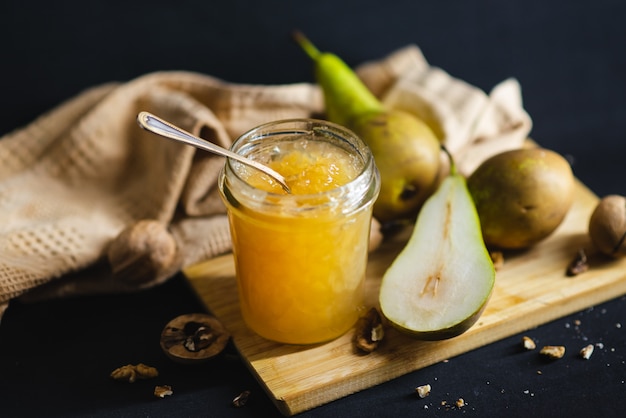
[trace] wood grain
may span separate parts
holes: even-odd
[[[497,273],[494,291],[485,311],[477,323],[464,334],[449,340],[429,342],[418,341],[387,327],[383,344],[374,353],[363,355],[354,350],[351,332],[329,343],[312,346],[295,346],[274,343],[259,337],[247,329],[240,315],[232,255],[224,255],[184,270],[189,282],[210,311],[219,318],[232,333],[235,344],[242,356],[283,415],[290,416],[474,349],[613,298],[626,294],[626,260],[609,260],[593,252],[587,236],[588,220],[598,201],[598,197],[577,181],[575,202],[564,221],[551,237],[529,250],[505,254],[505,264]],[[405,244],[411,230],[407,230],[387,241],[370,256],[366,284],[367,306],[376,306],[380,281],[385,270]],[[565,276],[566,267],[580,248],[586,248],[591,268],[583,274],[573,277]]]

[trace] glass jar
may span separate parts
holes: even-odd
[[[242,317],[248,327],[261,336],[274,341],[293,344],[309,344],[327,341],[342,335],[354,325],[363,310],[363,298],[373,204],[378,195],[380,185],[379,174],[369,148],[353,133],[344,127],[324,121],[309,119],[295,119],[271,122],[248,131],[233,143],[231,150],[269,166],[284,176],[292,191],[288,195],[274,180],[255,169],[228,158],[220,175],[219,188],[228,211]]]

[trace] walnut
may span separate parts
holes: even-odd
[[[167,356],[177,362],[186,364],[202,362],[219,354],[226,346],[230,339],[230,335],[219,320],[211,315],[198,313],[194,314],[188,314],[177,317],[170,321],[164,328],[161,334],[160,344],[162,349]]]
[[[355,332],[355,344],[357,348],[366,353],[370,353],[374,351],[382,340],[384,336],[384,328],[381,315],[376,308],[371,308],[364,316],[360,318],[357,324]]]
[[[121,367],[114,370],[110,375],[114,380],[125,381],[132,383],[139,379],[146,379],[153,378],[158,376],[158,371],[155,367],[148,366],[142,363],[135,365],[129,364]]]
[[[175,269],[178,258],[176,241],[164,224],[155,220],[142,220],[124,229],[110,244],[107,250],[107,257],[113,273],[115,277],[123,281],[140,284],[149,282],[161,276],[163,272]]]
[[[595,246],[603,253],[613,257],[622,257],[626,256],[626,197],[618,195],[609,195],[600,200],[590,218],[589,223],[588,232],[591,239]]]
[[[559,359],[563,357],[565,353],[565,347],[563,346],[545,346],[540,350],[540,354],[552,359]]]
[[[463,398],[459,398],[455,403],[456,407],[460,409],[461,408],[465,406],[465,402]]]

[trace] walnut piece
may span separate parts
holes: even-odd
[[[238,408],[241,407],[245,406],[248,400],[251,393],[249,390],[245,390],[233,399],[232,404],[233,406]]]
[[[568,266],[566,271],[566,275],[571,277],[583,273],[589,269],[589,263],[584,249],[580,248],[577,252],[576,256],[572,260]]]
[[[533,350],[536,348],[536,344],[533,339],[527,336],[523,336],[522,338],[522,342],[523,346],[526,350]]]
[[[355,332],[355,344],[357,348],[366,353],[371,353],[376,349],[384,337],[384,328],[381,315],[376,308],[371,308],[364,316],[360,318],[357,324]]]
[[[591,356],[594,350],[594,345],[590,344],[584,347],[580,350],[580,354],[583,359],[588,360]]]
[[[540,350],[540,354],[552,359],[559,359],[563,357],[565,353],[565,347],[563,346],[545,346]]]
[[[422,385],[417,387],[415,390],[418,396],[423,399],[424,398],[430,395],[431,389],[431,385],[429,384],[425,384],[427,385]]]
[[[155,367],[148,366],[142,363],[135,365],[129,364],[116,369],[109,376],[115,380],[123,381],[127,381],[130,383],[134,383],[138,379],[146,379],[153,378],[158,376],[158,371]]]
[[[157,385],[154,390],[154,396],[161,398],[164,398],[165,396],[169,396],[173,395],[172,387],[168,385]]]

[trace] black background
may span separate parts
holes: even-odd
[[[576,176],[600,197],[612,193],[626,195],[626,53],[626,3],[618,0],[577,1],[450,1],[378,0],[292,1],[88,1],[24,2],[12,0],[0,2],[0,136],[20,127],[87,87],[111,81],[125,81],[149,72],[163,70],[194,70],[237,83],[282,84],[313,80],[310,64],[290,38],[292,30],[301,29],[322,49],[339,53],[351,66],[382,57],[408,44],[418,44],[429,63],[487,91],[509,76],[520,80],[525,108],[533,120],[532,138],[569,158]],[[180,275],[161,287],[135,295],[89,297],[29,305],[13,303],[0,324],[0,416],[110,416],[114,417],[161,416],[278,416],[277,411],[231,347],[218,361],[196,368],[178,366],[164,358],[157,344],[161,328],[176,315],[203,309]],[[626,388],[626,301],[621,297],[526,332],[541,344],[564,344],[568,349],[565,359],[544,363],[537,355],[520,350],[520,334],[302,414],[303,417],[444,416],[455,414],[478,416],[619,416]],[[141,362],[159,367],[163,382],[174,386],[175,396],[160,400],[151,396],[154,380],[127,385],[113,385],[107,375],[120,365]],[[231,408],[229,400],[245,389],[252,389],[252,398],[245,408]],[[602,343],[588,362],[578,358],[577,351],[588,343]],[[422,401],[414,396],[414,387],[427,383],[433,385],[433,394]],[[460,410],[440,405],[445,399],[450,405],[461,396],[468,404]]]

